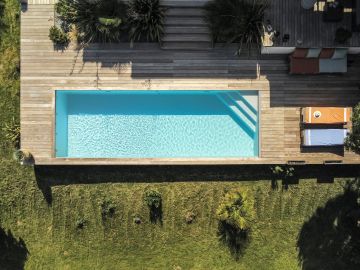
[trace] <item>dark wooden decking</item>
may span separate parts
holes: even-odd
[[[335,23],[323,22],[323,13],[320,8],[324,4],[325,0],[319,0],[317,6],[319,10],[306,10],[301,7],[301,0],[271,0],[266,15],[266,19],[270,20],[271,24],[275,30],[280,31],[280,36],[278,40],[274,42],[274,46],[295,47],[333,47],[337,46],[356,47],[360,47],[360,32],[354,33],[350,41],[344,45],[337,44],[334,42],[336,29],[343,27],[351,31],[351,13],[344,13],[344,17],[341,22]],[[282,36],[285,34],[289,34],[290,38],[288,42],[284,43],[282,41]],[[301,45],[296,41],[302,40]]]
[[[340,160],[346,163],[358,163],[360,158],[356,155],[338,148],[305,150],[300,148],[300,107],[312,105],[325,105],[352,106],[360,100],[360,60],[357,56],[350,59],[348,73],[344,75],[288,76],[288,64],[285,56],[242,57],[235,57],[232,49],[225,48],[203,51],[163,50],[154,44],[146,44],[136,45],[134,49],[130,49],[128,44],[117,44],[105,46],[93,45],[79,52],[72,46],[63,51],[56,51],[48,38],[49,27],[54,24],[54,13],[52,4],[30,4],[27,11],[22,14],[21,22],[21,112],[22,148],[27,149],[34,155],[36,164],[165,164],[173,163],[182,164],[241,163],[284,163],[290,160],[303,160],[309,163],[322,163],[326,160]],[[260,138],[261,142],[260,157],[253,159],[224,159],[220,160],[206,159],[174,159],[170,160],[150,159],[58,159],[53,157],[54,141],[54,89],[86,89],[183,90],[190,89],[209,90],[213,89],[234,90],[260,90]]]

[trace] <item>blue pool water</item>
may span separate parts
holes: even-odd
[[[191,158],[208,157],[212,158],[235,157],[253,157],[258,156],[258,100],[256,91],[107,91],[77,91],[63,90],[56,92],[56,157],[85,158],[179,158],[186,157]]]

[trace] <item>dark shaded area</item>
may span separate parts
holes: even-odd
[[[0,227],[0,270],[19,270],[24,269],[25,264],[27,257],[29,253],[25,243],[22,238],[16,239],[9,229],[6,233],[6,231]]]
[[[218,233],[219,239],[221,243],[227,246],[231,254],[234,258],[235,260],[239,260],[244,253],[247,246],[248,246],[249,240],[249,232],[244,230],[239,230],[230,225],[223,221],[220,221],[218,225]]]
[[[83,52],[82,59],[84,63],[88,62],[97,63],[99,67],[113,68],[121,77],[127,67],[131,67],[131,77],[136,78],[145,78],[149,80],[147,87],[151,88],[151,79],[160,78],[227,78],[231,77],[257,79],[257,67],[256,62],[251,63],[249,62],[244,66],[228,65],[226,61],[272,59],[277,58],[269,55],[261,55],[255,51],[247,52],[246,50],[239,56],[235,56],[234,53],[237,49],[237,44],[232,44],[228,45],[222,44],[217,44],[212,50],[164,50],[156,43],[139,42],[134,44],[134,48],[130,48],[130,43],[124,42],[119,43],[107,44],[92,43],[85,47]],[[204,61],[208,62],[212,66],[204,65]],[[73,70],[71,73],[82,72]],[[78,60],[76,56],[74,63]]]
[[[156,206],[149,207],[149,218],[151,223],[155,224],[159,222],[161,226],[163,223],[162,219],[163,217],[162,203],[161,202],[159,207],[154,207]]]
[[[139,165],[129,166],[76,166],[72,165],[66,166],[34,166],[37,185],[42,192],[47,202],[51,204],[52,200],[51,187],[59,185],[109,183],[109,182],[118,183],[124,182],[141,183],[180,182],[195,181],[203,182],[208,181],[246,181],[269,180],[273,179],[273,175],[268,165],[218,165],[156,166],[143,166]],[[357,177],[360,173],[360,165],[301,165],[294,166],[296,173],[296,179],[306,179],[310,178],[323,179],[325,174],[327,178],[342,177]]]
[[[342,269],[351,270],[360,269],[360,205],[359,199],[360,197],[359,180],[348,183],[344,189],[344,193],[328,201],[324,207],[318,208],[316,212],[303,226],[298,237],[297,245],[299,252],[299,261],[303,269],[308,270],[323,270]]]

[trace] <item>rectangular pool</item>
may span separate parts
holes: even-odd
[[[258,91],[128,91],[80,90],[76,91],[68,90],[56,90],[55,149],[56,157],[79,158],[201,158],[258,157],[258,137],[259,132],[258,117]]]

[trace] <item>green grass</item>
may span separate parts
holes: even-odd
[[[21,167],[11,159],[12,147],[4,139],[4,133],[0,132],[0,269],[88,269],[271,269],[281,270],[300,269],[299,261],[298,236],[301,235],[300,250],[307,262],[308,269],[322,269],[321,262],[329,269],[351,269],[351,267],[340,268],[330,264],[337,258],[331,251],[339,251],[332,243],[343,243],[335,237],[339,234],[334,223],[345,204],[342,200],[334,206],[332,198],[337,202],[343,197],[344,180],[337,180],[331,184],[319,184],[312,179],[300,180],[299,184],[289,186],[289,190],[272,190],[267,167],[190,168],[186,167],[47,167]],[[256,218],[252,228],[251,241],[243,256],[237,262],[227,247],[220,243],[217,234],[218,223],[215,212],[226,190],[247,188],[254,197]],[[0,124],[9,121],[12,117],[19,118],[19,79],[16,71],[19,55],[19,33],[17,0],[5,0],[6,6],[3,21],[7,27],[1,34],[0,56],[11,64],[0,66]],[[152,224],[149,220],[149,211],[143,200],[143,194],[147,188],[154,188],[162,194],[163,204],[163,224]],[[116,206],[115,217],[102,221],[100,204],[106,199],[111,199]],[[300,179],[323,175],[318,168],[301,167]],[[189,210],[197,214],[194,224],[186,224],[185,215]],[[324,239],[331,241],[326,247],[328,252],[319,253]],[[78,219],[86,219],[84,229],[76,229]],[[347,174],[358,175],[357,168],[347,169]],[[134,216],[141,216],[142,224],[135,224],[133,220]],[[336,176],[343,176],[345,166],[336,171]],[[325,218],[319,209],[327,209]],[[347,258],[341,258],[346,263]]]

